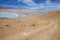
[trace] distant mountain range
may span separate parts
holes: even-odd
[[[9,9],[13,8],[13,7],[1,6],[0,5],[0,9]]]
[[[28,10],[30,8],[16,8],[4,6],[0,6],[0,9],[13,9],[24,10]]]
[[[0,6],[0,9],[11,9],[15,10],[13,9],[22,10],[30,10],[30,8],[16,8],[5,6]],[[46,10],[44,9],[34,9],[37,10]]]

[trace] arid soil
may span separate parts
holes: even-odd
[[[29,16],[24,18],[18,19],[20,18],[16,19],[2,18],[0,18],[0,40],[60,40],[60,11],[51,11],[46,14],[42,16]]]

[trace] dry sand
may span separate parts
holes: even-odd
[[[0,18],[0,40],[60,40],[60,11],[51,11],[49,12],[48,13],[48,14],[41,16],[31,16],[19,19],[12,19]]]

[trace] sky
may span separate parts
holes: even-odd
[[[0,6],[6,6],[16,8],[27,8],[34,9],[38,9],[51,10],[60,10],[60,0],[0,0]]]

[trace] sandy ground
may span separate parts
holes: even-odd
[[[49,11],[51,12],[47,12],[49,13],[42,16],[30,16],[22,18],[14,19],[4,18],[0,18],[0,40],[60,40],[60,11]],[[40,13],[40,12],[39,11],[39,13]]]

